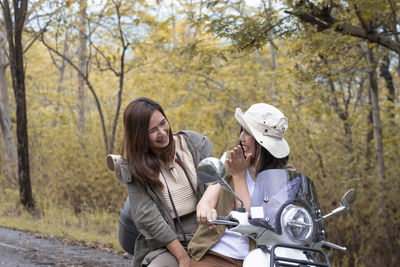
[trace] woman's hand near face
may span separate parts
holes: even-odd
[[[252,153],[247,153],[246,159],[244,156],[242,147],[238,144],[230,153],[230,158],[226,162],[233,179],[234,184],[233,189],[239,198],[243,201],[244,207],[247,211],[249,209],[250,201],[250,195],[248,191],[246,177],[246,171],[250,166],[250,161],[252,157]],[[236,205],[238,206],[241,204],[237,201]]]
[[[246,170],[248,169],[250,165],[250,161],[252,157],[252,154],[248,154],[247,158],[245,158],[243,152],[242,147],[239,145],[234,148],[234,149],[230,151],[230,159],[227,160],[227,164],[230,171],[233,177],[245,175]]]

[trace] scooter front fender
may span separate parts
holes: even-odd
[[[259,248],[256,248],[249,253],[244,260],[243,265],[243,267],[255,267],[259,266],[268,267],[270,266],[270,257],[269,253],[265,253],[264,251]]]

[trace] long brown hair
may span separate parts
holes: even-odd
[[[145,187],[145,191],[147,191],[149,186],[153,186],[161,189],[163,185],[159,179],[159,177],[161,166],[160,167],[161,162],[168,163],[173,161],[175,154],[175,144],[171,127],[169,133],[169,145],[161,151],[153,151],[149,144],[148,130],[150,118],[153,112],[157,110],[168,120],[161,106],[156,102],[148,98],[140,97],[129,103],[124,112],[123,122],[124,124],[124,134],[121,149],[121,153],[128,163],[128,167],[132,177],[140,182]]]

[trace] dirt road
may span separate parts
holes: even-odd
[[[123,267],[132,265],[132,259],[123,255],[110,252],[103,250],[77,245],[68,245],[61,241],[54,238],[49,239],[45,239],[38,235],[9,229],[0,227],[0,266],[23,266],[25,267],[38,266],[108,266]]]

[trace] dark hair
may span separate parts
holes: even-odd
[[[256,171],[256,175],[262,171],[264,170],[271,169],[284,169],[286,166],[288,162],[289,158],[289,156],[287,156],[283,158],[277,158],[272,155],[267,149],[263,147],[257,142],[256,143],[256,151],[260,151],[255,153],[260,155],[255,165]]]
[[[255,166],[255,171],[257,176],[261,171],[269,169],[284,169],[286,166],[288,162],[289,158],[289,156],[287,156],[283,158],[277,158],[272,155],[267,149],[262,146],[255,140],[255,154],[250,161],[250,164]],[[243,127],[240,128],[240,134],[243,130]]]
[[[145,187],[145,191],[147,191],[149,186],[154,186],[160,188],[164,187],[159,179],[160,169],[160,163],[163,162],[167,163],[173,161],[175,154],[175,144],[171,128],[168,136],[170,141],[167,147],[157,152],[152,150],[149,144],[148,130],[149,122],[153,112],[157,110],[168,120],[161,106],[153,100],[144,97],[140,97],[129,103],[124,112],[123,120],[124,128],[124,134],[121,146],[121,153],[128,163],[128,167],[132,177],[140,182]]]

